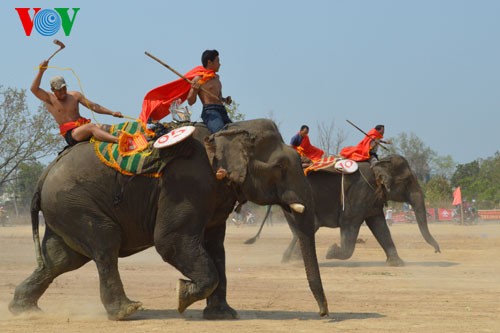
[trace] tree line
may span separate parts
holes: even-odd
[[[0,206],[19,211],[27,211],[36,182],[45,166],[41,161],[46,157],[54,155],[61,150],[63,143],[57,132],[57,125],[42,103],[35,111],[30,112],[26,99],[25,89],[6,88],[0,85]],[[379,151],[381,156],[385,154],[400,154],[407,159],[425,192],[427,205],[431,207],[451,207],[453,188],[460,186],[462,191],[462,197],[467,200],[476,200],[480,209],[500,208],[500,153],[485,159],[479,159],[463,164],[457,164],[450,155],[440,156],[423,142],[416,134],[412,133],[401,133],[389,139],[394,143],[388,147],[390,152]],[[317,123],[317,144],[328,155],[336,155],[344,145],[347,137],[347,132],[336,128],[335,121]],[[239,105],[235,103],[228,111],[237,121],[245,118],[239,110]],[[273,112],[268,116],[279,125]]]
[[[390,138],[392,145],[386,145],[389,151],[379,150],[380,157],[390,154],[399,154],[406,158],[425,192],[427,207],[434,207],[451,208],[454,188],[461,187],[462,199],[469,201],[475,200],[479,209],[487,209],[500,208],[500,152],[496,152],[493,156],[483,159],[479,159],[463,164],[459,164],[454,161],[451,155],[440,156],[432,148],[428,146],[413,132],[408,133],[404,132]],[[318,146],[329,155],[338,154],[341,148],[345,146],[347,135],[343,130],[337,130],[333,119],[330,123],[318,123],[317,129],[318,133]]]

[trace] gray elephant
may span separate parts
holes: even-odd
[[[227,282],[226,278],[224,241],[226,228],[226,222],[236,203],[240,205],[249,200],[260,205],[279,205],[290,217],[289,224],[292,230],[297,234],[310,288],[320,308],[320,315],[328,315],[328,307],[322,284],[315,248],[314,207],[311,188],[303,173],[299,156],[292,148],[285,144],[275,124],[271,120],[259,119],[228,124],[224,130],[210,136],[206,127],[198,125],[194,135],[200,142],[204,142],[214,171],[223,168],[229,173],[226,178],[218,182],[215,213],[208,223],[205,231],[204,240],[206,249],[216,265],[219,276],[219,284],[207,300],[207,305],[203,313],[206,319],[225,319],[238,317],[236,311],[228,305],[226,297]]]
[[[141,303],[132,301],[125,294],[118,270],[118,258],[128,256],[153,246],[165,261],[177,268],[180,272],[191,280],[180,280],[178,287],[180,312],[184,311],[189,305],[210,295],[219,283],[217,268],[202,244],[203,233],[208,217],[213,215],[215,204],[214,198],[216,182],[203,145],[191,138],[175,146],[160,150],[160,157],[165,169],[161,178],[124,176],[100,162],[95,154],[93,144],[81,143],[62,153],[47,169],[40,180],[33,199],[31,213],[38,266],[30,276],[16,287],[13,299],[9,305],[10,312],[16,313],[38,309],[38,300],[57,276],[79,268],[92,259],[95,263],[99,274],[101,300],[110,319],[123,319],[141,307]],[[41,247],[38,237],[38,213],[41,208],[45,218],[46,228]]]
[[[123,213],[131,231],[137,232],[143,238],[133,242],[134,248],[119,250],[119,256],[133,254],[154,244],[165,259],[194,281],[181,281],[181,295],[179,311],[183,311],[188,305],[200,298],[207,297],[207,305],[202,315],[208,319],[218,319],[237,318],[237,312],[228,305],[226,297],[227,283],[225,269],[225,257],[224,242],[227,219],[237,202],[241,205],[249,200],[259,204],[277,204],[295,218],[289,226],[298,233],[309,284],[320,309],[320,315],[328,315],[328,307],[322,284],[316,255],[314,233],[314,205],[310,186],[303,175],[298,154],[285,144],[275,124],[268,120],[253,120],[228,125],[225,130],[211,136],[205,125],[197,124],[194,138],[206,145],[205,160],[199,162],[200,172],[187,163],[181,173],[174,172],[167,178],[172,184],[171,189],[175,189],[176,181],[183,180],[183,190],[201,202],[196,203],[187,195],[189,201],[183,201],[183,192],[179,193],[179,199],[168,197],[169,191],[160,191],[160,186],[150,179],[139,177],[131,180],[126,177],[118,176],[121,184],[135,183],[142,189],[129,188],[133,195],[125,205],[134,204],[132,213]],[[168,250],[173,248],[174,243],[155,245],[165,237],[169,237],[167,231],[172,231],[180,238],[182,234],[166,222],[165,230],[158,234],[149,212],[137,209],[136,195],[141,197],[139,201],[148,193],[145,189],[154,190],[152,195],[158,195],[169,204],[177,204],[163,214],[172,217],[177,209],[199,218],[199,211],[190,211],[205,202],[204,216],[209,217],[202,238],[197,233],[200,224],[187,223],[183,226],[193,231],[189,235],[196,238],[191,245],[197,247],[201,238],[208,257],[205,276],[200,276],[200,268],[195,272],[197,280],[183,271],[182,263],[190,264],[187,254],[175,259]],[[63,247],[62,258],[54,253],[59,264],[56,268],[40,267],[17,288],[9,309],[14,312],[36,308],[37,300],[56,276],[79,267],[91,259],[76,252],[69,247],[82,242],[74,239],[68,244],[55,232],[69,232],[55,223],[56,229],[48,228],[44,240],[44,259],[49,249]],[[120,281],[121,302],[110,317],[120,319],[132,313],[139,307],[140,303],[128,301],[124,295]],[[50,167],[41,194],[53,195],[59,190],[48,184],[58,174],[60,162],[70,163],[62,156],[61,161]],[[94,165],[94,158],[88,151],[69,154],[78,154],[80,164],[85,165],[84,161],[93,161],[94,173],[113,173],[101,164]],[[211,192],[214,172],[221,167],[227,170],[227,177],[215,183],[215,193]],[[116,218],[117,208],[92,201],[79,206],[97,206],[111,213],[111,218]],[[98,190],[100,195],[115,186],[108,178]],[[208,175],[204,169],[207,153],[213,168]],[[201,292],[195,283],[201,279],[208,287]],[[33,212],[38,212],[39,201],[35,195]],[[58,224],[56,217],[61,211],[48,211]],[[149,237],[136,228],[155,232]],[[74,183],[83,181],[84,177],[74,175]],[[69,197],[72,206],[76,202],[72,193]],[[194,296],[188,293],[192,289],[199,292]],[[150,208],[157,212],[158,207],[152,203]],[[205,260],[205,252],[201,248],[201,259]],[[213,278],[212,262],[217,271]],[[194,176],[190,179],[183,179],[190,173]],[[33,234],[37,237],[38,229],[37,224]],[[42,199],[42,211],[47,210]],[[94,237],[99,228],[90,233]],[[176,170],[173,163],[168,169]],[[142,214],[146,225],[142,226]],[[86,234],[80,234],[84,239]]]
[[[315,204],[315,230],[321,227],[340,228],[341,240],[340,248],[336,243],[330,247],[326,255],[327,259],[349,259],[353,254],[361,225],[365,222],[387,255],[387,263],[392,266],[399,266],[404,265],[403,260],[399,257],[384,216],[383,207],[388,200],[410,203],[414,210],[420,231],[427,243],[434,247],[436,252],[440,252],[439,245],[429,232],[423,192],[406,159],[399,155],[392,155],[382,159],[371,168],[369,162],[358,162],[359,171],[352,174],[345,175],[324,171],[310,172],[307,178],[312,187]],[[296,240],[296,235],[283,255],[283,261],[289,261],[294,252]],[[287,221],[290,217],[286,214]]]

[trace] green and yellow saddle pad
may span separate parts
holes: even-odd
[[[165,165],[160,158],[158,149],[153,148],[153,141],[148,142],[146,137],[153,137],[154,133],[146,129],[142,122],[126,122],[111,126],[109,132],[115,136],[119,133],[119,143],[117,144],[107,142],[95,141],[94,148],[97,156],[104,164],[126,175],[140,175],[159,178]]]

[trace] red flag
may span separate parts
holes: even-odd
[[[182,103],[185,101],[188,95],[191,86],[185,79],[179,79],[156,88],[147,93],[144,98],[142,109],[139,119],[145,124],[149,118],[155,120],[159,120],[167,116],[170,112],[169,108],[172,102],[180,98]],[[201,66],[199,66],[194,68],[184,75],[187,79],[191,80],[198,76],[202,76],[199,82],[203,84],[215,76],[215,71],[206,69]]]
[[[452,205],[460,205],[462,204],[461,191],[460,187],[458,187],[454,190],[453,195],[453,201]]]

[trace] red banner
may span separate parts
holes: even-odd
[[[427,208],[426,211],[427,211],[427,215],[428,221],[432,221],[436,220],[436,210],[433,208]]]
[[[438,220],[443,221],[451,221],[452,219],[452,214],[453,210],[452,209],[448,209],[438,208]]]

